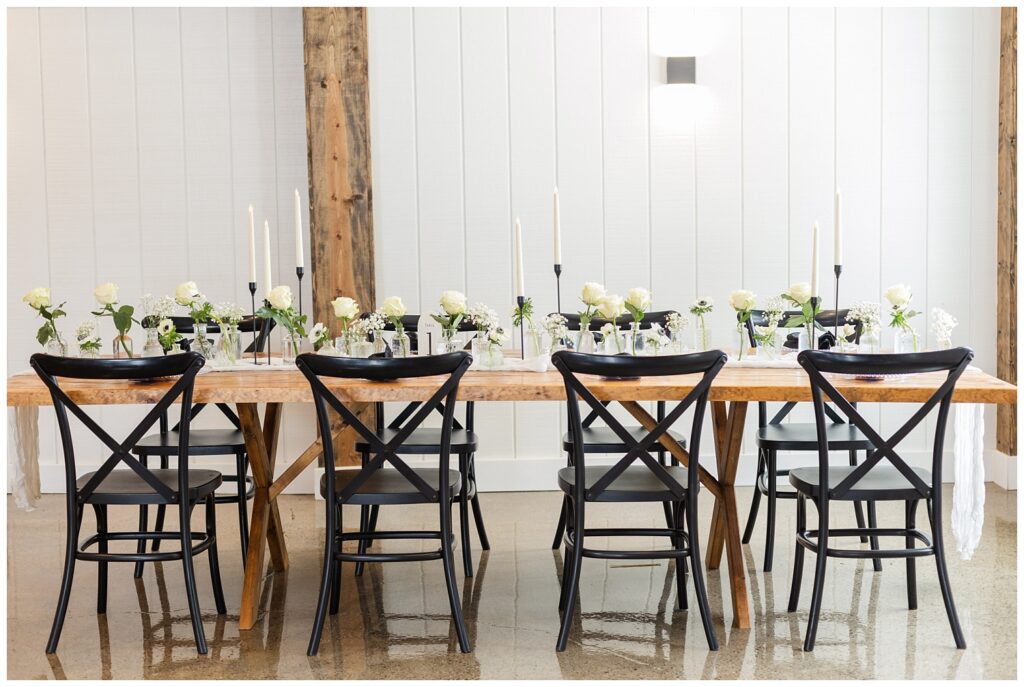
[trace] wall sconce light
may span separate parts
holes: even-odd
[[[692,56],[688,57],[667,57],[666,62],[667,84],[696,84],[696,58]]]

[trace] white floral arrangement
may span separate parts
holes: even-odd
[[[686,315],[673,311],[666,316],[666,325],[669,332],[676,335],[680,333],[690,324],[690,320]]]
[[[319,352],[322,347],[328,343],[331,339],[330,333],[327,327],[321,322],[316,322],[310,330],[308,338],[315,352]]]
[[[176,303],[189,309],[189,313],[195,323],[199,324],[211,321],[213,306],[199,290],[195,281],[187,281],[179,284],[175,290],[175,299]]]
[[[364,321],[366,322],[366,327],[369,332],[376,334],[386,329],[388,319],[381,308],[368,314]]]
[[[351,322],[358,316],[360,309],[358,302],[351,297],[340,296],[331,301],[335,318],[341,322],[343,331],[348,331]]]
[[[864,331],[876,332],[880,328],[881,314],[880,304],[874,302],[862,301],[854,304],[849,310],[845,322],[853,324],[859,323]]]
[[[170,351],[183,337],[176,331],[176,327],[172,319],[168,318],[164,318],[158,322],[156,327],[159,341],[165,351]]]
[[[102,343],[97,331],[97,325],[95,321],[90,320],[79,324],[76,330],[76,340],[80,350],[90,352],[97,352],[101,347]]]
[[[92,311],[92,314],[98,317],[107,316],[111,317],[118,334],[117,340],[119,340],[129,358],[134,357],[131,342],[127,335],[133,323],[137,322],[134,318],[134,306],[128,305],[119,305],[119,288],[116,284],[109,282],[101,284],[94,289],[94,297],[100,306],[97,311]]]
[[[45,322],[36,333],[36,338],[40,345],[45,345],[52,339],[60,346],[64,346],[55,322],[58,318],[67,315],[63,308],[65,302],[53,307],[51,300],[50,288],[45,287],[38,287],[29,291],[22,300],[35,310]]]
[[[645,342],[647,346],[653,349],[655,354],[658,354],[660,349],[667,341],[664,333],[665,331],[660,323],[654,322],[646,333]]]
[[[156,327],[161,320],[168,318],[174,313],[177,308],[177,304],[174,298],[167,296],[156,297],[151,294],[145,294],[140,299],[140,308],[143,314],[141,322],[142,326],[146,328],[151,328]]]
[[[211,319],[217,323],[223,325],[237,325],[244,319],[245,311],[239,306],[233,303],[227,302],[217,303],[212,309]]]
[[[551,338],[553,343],[568,338],[568,321],[566,317],[559,313],[551,313],[543,319],[541,324],[542,328]]]
[[[703,326],[703,317],[713,311],[714,305],[713,299],[706,297],[700,297],[693,302],[690,307],[690,313],[698,317],[701,321],[701,326]]]
[[[597,311],[603,318],[614,321],[626,313],[626,309],[625,300],[620,296],[613,294],[606,294],[600,301],[597,307]]]
[[[292,338],[296,339],[306,336],[306,332],[304,328],[307,316],[298,314],[293,307],[293,297],[290,287],[286,285],[280,285],[272,289],[267,295],[267,305],[260,308],[256,314],[259,318],[272,319],[280,326],[287,331]]]
[[[771,296],[766,301],[763,307],[763,314],[766,321],[770,323],[773,329],[777,326],[786,310],[785,301],[781,296]]]
[[[605,287],[599,283],[593,282],[586,282],[581,289],[580,300],[585,306],[584,310],[578,313],[581,325],[581,332],[586,331],[595,314],[598,312],[598,308],[606,295]]]
[[[482,334],[498,327],[500,323],[498,313],[493,309],[483,303],[476,303],[473,307],[468,310],[466,314],[466,320],[474,326]]]
[[[439,312],[432,312],[431,317],[442,326],[443,329],[453,333],[462,321],[466,314],[467,310],[467,299],[465,295],[460,292],[452,290],[445,290],[441,295],[439,302],[441,309]]]
[[[642,321],[645,315],[650,309],[652,305],[653,297],[649,290],[641,287],[634,287],[628,291],[624,303],[626,310],[633,316],[634,322],[638,323]]]
[[[491,345],[500,345],[504,344],[508,337],[507,334],[503,328],[499,326],[495,326],[487,331],[485,335],[485,340]]]
[[[908,320],[920,313],[909,308],[913,295],[911,288],[903,284],[895,284],[884,291],[884,297],[890,304],[890,328],[900,329],[908,333],[916,335]]]
[[[932,309],[931,330],[938,344],[947,347],[951,345],[952,330],[959,324],[954,316],[942,309],[937,307]]]
[[[605,341],[609,340],[614,341],[617,352],[623,352],[622,345],[622,340],[619,334],[618,329],[613,322],[608,322],[601,327],[600,332]]]

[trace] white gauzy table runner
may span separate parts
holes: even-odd
[[[985,489],[984,480],[984,425],[982,404],[959,404],[955,405],[954,432],[954,484],[951,523],[957,550],[963,559],[970,559],[980,540],[984,516]],[[14,410],[14,426],[15,448],[12,491],[18,508],[31,510],[40,497],[38,423],[38,406],[17,406]],[[799,368],[795,354],[772,360],[754,356],[739,360],[731,357],[726,364],[730,367],[773,368]],[[543,372],[550,368],[550,359],[546,356],[523,360],[512,356],[505,356],[501,371]],[[220,371],[270,371],[283,369],[284,364],[256,365],[248,361],[229,367],[206,366],[201,372]],[[479,369],[475,362],[471,370]]]

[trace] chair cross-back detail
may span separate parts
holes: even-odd
[[[935,557],[941,592],[956,646],[963,649],[966,645],[953,601],[944,554],[942,527],[942,465],[944,437],[955,384],[974,357],[968,347],[912,354],[852,355],[805,351],[797,359],[809,375],[817,429],[821,442],[818,467],[798,468],[790,472],[790,482],[798,491],[796,548],[793,579],[789,601],[789,612],[795,611],[798,604],[805,548],[817,554],[813,589],[804,649],[811,652],[814,645],[820,611],[827,558],[905,558],[907,562],[908,607],[917,608],[916,558],[931,555]],[[918,374],[928,372],[946,372],[946,377],[927,401],[922,404],[903,425],[887,438],[883,438],[825,375],[864,374]],[[905,505],[905,528],[878,528],[830,529],[829,524],[830,500],[858,500],[886,500],[903,501]],[[823,438],[826,434],[824,404],[826,396],[874,445],[861,465],[846,467],[830,466]],[[911,467],[895,449],[937,407],[931,470]],[[863,536],[864,533],[877,537],[903,537],[906,548],[869,551],[833,548],[830,544],[831,537]],[[931,532],[931,539],[915,527],[915,512],[921,500],[925,501]],[[809,498],[820,512],[817,530],[808,529],[806,523],[806,502]]]
[[[711,620],[700,560],[697,518],[700,436],[711,383],[725,363],[726,357],[721,351],[645,358],[592,355],[559,351],[553,357],[554,365],[562,374],[566,390],[569,420],[574,443],[574,464],[558,472],[558,484],[568,498],[568,514],[564,536],[566,564],[559,607],[563,616],[556,647],[559,652],[565,649],[578,595],[582,558],[625,559],[674,559],[679,607],[686,608],[686,598],[684,561],[689,559],[699,609],[709,647],[716,651],[718,646]],[[640,437],[623,425],[576,375],[583,374],[624,377],[693,374],[703,375],[694,388],[658,421],[652,430]],[[670,504],[672,518],[667,528],[609,528],[589,529],[585,527],[585,502],[661,502]],[[580,399],[614,432],[623,446],[622,457],[610,466],[586,466],[587,446],[583,439]],[[688,467],[666,466],[652,454],[652,450],[687,410],[693,407]],[[638,536],[664,536],[669,538],[673,548],[666,550],[607,550],[586,548],[585,539],[592,536],[605,537]]]
[[[357,469],[334,470],[334,452],[332,442],[324,441],[325,474],[321,482],[321,492],[328,501],[324,564],[314,624],[308,648],[308,655],[315,655],[318,650],[328,604],[332,615],[339,611],[342,563],[442,560],[453,619],[461,650],[466,653],[471,649],[457,592],[452,551],[454,537],[452,533],[451,506],[461,487],[463,475],[449,469],[452,427],[458,384],[472,361],[469,353],[457,352],[442,355],[401,359],[353,359],[304,354],[298,357],[297,364],[311,385],[321,437],[331,437],[330,407],[361,436],[373,457]],[[324,383],[323,378],[365,378],[382,381],[447,374],[447,379],[386,439],[366,426]],[[344,533],[341,526],[342,504],[372,506],[408,504],[438,502],[440,527],[435,531],[370,531],[365,522],[365,510],[359,532]],[[413,468],[400,457],[404,443],[439,405],[444,408],[437,468]],[[367,553],[365,543],[369,539],[438,539],[440,543],[438,550],[410,553]],[[345,553],[342,548],[344,541],[359,541],[358,553]],[[382,469],[389,464],[394,470]]]
[[[66,615],[77,559],[99,563],[97,613],[106,613],[108,563],[182,560],[189,607],[197,650],[204,655],[207,649],[195,585],[192,557],[208,551],[217,613],[226,613],[217,557],[215,514],[211,495],[221,483],[221,473],[208,470],[189,471],[187,453],[192,392],[195,377],[205,360],[197,353],[188,353],[166,357],[122,360],[80,360],[37,354],[32,356],[31,365],[50,391],[57,417],[65,460],[67,515],[68,520],[66,557],[58,605],[47,646],[47,654],[56,651]],[[177,376],[173,384],[122,442],[116,441],[67,395],[58,382],[59,378],[88,379],[152,379]],[[178,450],[179,470],[151,470],[131,454],[131,447],[179,398],[182,404],[181,435],[184,440]],[[135,504],[177,505],[179,509],[179,532],[112,532],[108,530],[107,506]],[[79,478],[77,474],[73,441],[68,412],[81,421],[111,452],[98,469]],[[156,541],[178,539],[182,548],[178,551],[121,553],[110,553],[108,547],[110,541]],[[84,505],[91,505],[96,515],[97,533],[78,544]],[[190,517],[194,506],[206,500],[206,533],[191,533]],[[122,464],[129,470],[114,470]]]

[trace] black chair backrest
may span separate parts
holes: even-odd
[[[298,356],[296,363],[311,385],[321,437],[330,437],[332,433],[329,406],[370,445],[374,456],[337,496],[343,502],[349,499],[370,476],[387,461],[428,500],[444,502],[450,497],[447,477],[454,409],[459,382],[473,359],[468,353],[460,351],[441,355],[410,358],[345,358],[304,353]],[[372,431],[330,390],[323,380],[332,378],[392,381],[446,374],[446,379],[386,444]],[[402,443],[432,412],[440,402],[444,407],[439,468],[442,476],[436,489],[430,485],[396,454]],[[335,463],[332,442],[324,441],[324,464],[332,467]],[[326,472],[327,494],[335,494],[334,470],[328,468]]]
[[[842,354],[823,351],[802,351],[797,359],[809,375],[815,414],[819,448],[819,464],[822,498],[842,497],[863,477],[885,459],[903,475],[923,498],[929,498],[941,488],[944,435],[955,384],[973,359],[973,350],[964,347],[939,351],[908,354]],[[825,375],[893,375],[920,374],[929,372],[947,372],[946,377],[929,399],[897,430],[887,439],[883,439]],[[824,405],[825,395],[875,446],[865,460],[837,485],[828,485],[828,455]],[[932,485],[926,484],[896,452],[896,447],[937,405],[939,409],[935,429],[931,470]]]
[[[647,312],[641,322],[641,328],[646,329],[656,323],[664,327],[666,326],[668,315],[677,311],[667,310]],[[567,319],[567,326],[570,331],[579,331],[581,325],[579,313],[560,313]],[[615,324],[618,329],[629,329],[633,322],[633,315],[626,314],[616,319]],[[595,332],[612,320],[596,316],[590,321],[590,329]]]
[[[745,324],[751,346],[757,346],[754,336],[754,326],[767,326],[769,323],[764,310],[751,310],[750,317],[746,320]],[[815,317],[815,321],[825,329],[831,331],[835,324],[837,314],[835,310],[823,310]],[[852,343],[859,343],[863,328],[861,321],[851,322],[855,328],[854,337],[847,339]],[[783,328],[790,317],[801,314],[800,311],[792,310],[783,313],[777,324],[778,328]],[[838,314],[838,322],[840,327],[847,323],[848,309],[839,309]]]
[[[65,460],[66,490],[69,507],[92,494],[118,463],[124,463],[161,496],[169,502],[174,502],[177,495],[130,453],[133,446],[166,411],[170,405],[180,398],[182,411],[180,424],[181,440],[179,451],[179,494],[188,494],[187,453],[191,403],[195,377],[206,361],[195,352],[168,356],[118,360],[102,359],[78,359],[34,354],[29,363],[49,389],[57,417]],[[58,380],[62,378],[86,380],[146,380],[165,377],[178,378],[123,442],[117,442],[65,393]],[[96,471],[92,478],[79,491],[76,486],[77,479],[73,441],[68,418],[68,410],[77,417],[112,453]]]
[[[585,443],[583,439],[579,397],[619,436],[629,451],[583,494],[589,500],[595,499],[638,458],[671,491],[682,500],[687,489],[692,493],[697,487],[701,429],[711,383],[727,361],[725,353],[717,350],[681,355],[642,357],[583,354],[562,350],[551,356],[555,367],[561,372],[565,384],[578,488],[585,483]],[[579,378],[580,374],[614,377],[639,377],[702,374],[701,378],[685,397],[659,420],[654,429],[638,442]],[[649,452],[691,405],[694,410],[689,446],[688,485],[681,485]]]

